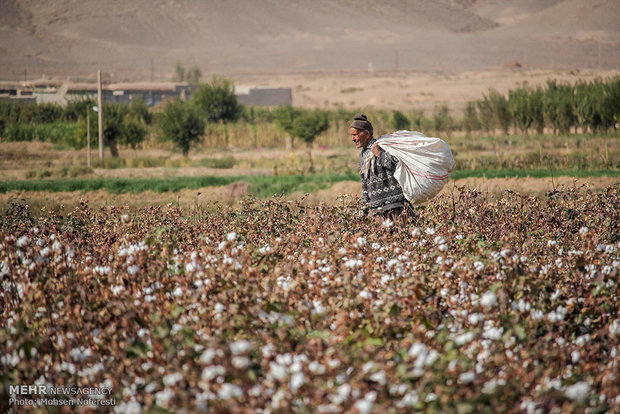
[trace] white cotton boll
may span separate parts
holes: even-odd
[[[237,238],[237,233],[233,231],[234,232],[229,232],[226,237],[227,240],[230,241],[235,241]]]
[[[224,400],[235,398],[241,398],[243,395],[243,390],[238,385],[227,383],[223,383],[218,392],[218,397]]]
[[[132,276],[138,273],[140,269],[139,266],[135,265],[132,265],[127,268],[127,273]]]
[[[583,236],[584,235],[585,235],[589,232],[589,228],[585,226],[584,226],[580,228],[579,233],[579,234]]]
[[[566,397],[575,401],[582,401],[586,399],[590,394],[590,387],[588,383],[581,381],[570,386],[566,387],[565,392],[564,391]]]
[[[277,363],[278,362],[271,361],[270,364],[270,369],[269,373],[274,379],[278,380],[282,380],[286,378],[288,374],[288,370],[283,366]]]
[[[231,362],[233,366],[234,367],[238,369],[244,369],[248,367],[250,363],[250,359],[244,356],[234,356],[231,361]]]
[[[131,400],[123,403],[117,406],[116,406],[114,411],[115,413],[132,414],[139,414],[143,411],[142,410],[141,404],[133,399]]]
[[[361,267],[363,264],[362,260],[356,259],[350,259],[345,262],[345,266],[349,268],[354,268]]]
[[[468,371],[470,372],[461,373],[458,378],[458,383],[463,384],[468,384],[474,381],[475,379],[475,373],[472,371]]]
[[[416,392],[412,391],[404,395],[402,399],[397,403],[398,408],[403,408],[412,407],[417,404],[419,403],[419,398]]]
[[[238,355],[248,353],[252,348],[252,346],[250,342],[246,340],[241,340],[231,343],[229,347],[233,355]]]
[[[163,381],[164,385],[169,386],[173,386],[183,379],[183,378],[182,374],[177,372],[177,373],[168,374],[163,377]]]
[[[488,308],[494,307],[498,305],[496,294],[491,291],[488,291],[484,293],[480,299],[480,303],[483,307]]]
[[[372,298],[372,294],[366,291],[367,290],[362,290],[361,292],[360,290],[359,296],[365,299],[370,299]]]
[[[292,392],[296,393],[300,387],[304,385],[306,381],[305,375],[301,372],[297,372],[292,375],[290,380],[289,382],[289,386]]]
[[[496,327],[490,327],[486,329],[485,329],[483,333],[483,337],[487,339],[495,340],[499,340],[501,337],[504,330],[502,327],[494,328]]]
[[[412,235],[415,237],[420,237],[422,233],[420,229],[416,227],[412,230]]]
[[[315,300],[314,299],[313,304],[312,314],[319,315],[324,314],[326,311],[326,309],[322,304],[320,300]]]
[[[535,309],[531,314],[531,318],[534,320],[539,320],[543,318],[544,317],[544,313],[540,310]]]
[[[209,381],[224,376],[226,372],[224,367],[220,365],[215,365],[217,366],[208,366],[204,368],[201,374],[201,379],[207,381]]]
[[[613,338],[618,337],[616,336],[620,335],[620,319],[615,319],[609,326],[609,336]]]
[[[370,376],[370,380],[371,380],[381,385],[385,385],[387,381],[385,371],[381,370],[374,373]]]
[[[374,403],[374,398],[376,398],[376,392],[372,391],[365,395],[363,399],[359,400],[354,404],[354,408],[358,411],[359,414],[369,414],[372,410]]]
[[[473,264],[475,269],[479,272],[483,271],[485,267],[483,263],[479,261],[477,261]]]
[[[475,333],[471,331],[464,333],[455,337],[454,340],[455,343],[460,346],[468,343],[474,340],[475,338]]]
[[[117,296],[126,289],[125,288],[123,285],[114,285],[110,288],[113,295]]]
[[[431,235],[435,234],[435,229],[433,228],[427,228],[426,227],[425,232],[427,235]]]
[[[384,227],[389,228],[393,226],[394,224],[394,222],[388,218],[384,220],[383,225]]]
[[[312,374],[317,375],[323,375],[326,371],[326,367],[321,364],[315,361],[313,361],[309,364],[308,368]]]
[[[580,355],[579,351],[576,350],[571,353],[571,360],[573,364],[577,364],[580,360]]]
[[[24,235],[17,240],[16,245],[20,248],[26,246],[30,240],[30,238],[26,235]]]
[[[377,250],[381,248],[380,244],[379,244],[375,242],[373,244],[372,242],[371,248],[372,246],[373,250]]]
[[[156,401],[157,405],[161,406],[162,407],[167,407],[170,400],[174,397],[174,393],[171,389],[167,388],[165,388],[165,389],[155,394]]]

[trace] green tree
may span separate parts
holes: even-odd
[[[527,135],[529,129],[533,122],[533,116],[530,107],[531,102],[529,89],[526,87],[519,87],[518,89],[509,91],[508,96],[507,107],[510,118],[514,126],[521,131],[523,135]]]
[[[605,129],[612,128],[617,129],[617,125],[620,124],[620,75],[618,75],[607,81],[604,86],[603,91],[604,96],[601,108],[601,112],[602,128]]]
[[[545,125],[544,110],[543,112],[544,104],[544,95],[545,93],[542,87],[538,86],[533,90],[531,91],[529,96],[530,102],[530,109],[532,116],[532,125],[536,130],[538,134],[542,134],[544,131]]]
[[[476,103],[473,101],[469,101],[466,105],[464,110],[463,121],[463,126],[469,136],[473,131],[479,130],[481,126],[478,116],[476,108]]]
[[[199,115],[195,106],[178,100],[170,100],[165,103],[156,118],[156,123],[161,139],[173,142],[182,152],[186,157],[192,144],[199,141],[200,137],[204,134],[205,124],[204,119]]]
[[[197,65],[194,65],[188,69],[185,74],[185,79],[183,79],[191,85],[197,85],[199,84],[202,77],[202,73]]]
[[[118,145],[122,139],[123,133],[123,123],[125,116],[129,113],[127,104],[115,103],[105,103],[103,106],[103,132],[104,144],[108,146],[112,157],[119,157]]]
[[[402,112],[394,109],[391,113],[390,121],[390,125],[391,129],[398,130],[405,130],[410,128],[410,120]]]
[[[310,148],[316,137],[327,130],[329,126],[328,114],[324,111],[316,109],[318,110],[310,110],[302,111],[299,116],[295,117],[292,124],[291,135],[300,139]]]
[[[575,91],[574,110],[578,125],[585,131],[589,130],[596,131],[602,127],[602,120],[601,116],[602,110],[602,106],[604,99],[604,87],[600,81],[596,81],[592,83],[581,81],[575,85]]]
[[[494,125],[502,131],[504,135],[507,135],[510,123],[510,115],[508,110],[508,106],[506,97],[493,88],[489,90],[488,98],[491,108],[493,112],[493,119]]]
[[[494,112],[490,101],[487,96],[483,96],[483,99],[476,103],[479,113],[479,119],[482,129],[488,133],[491,133],[495,126],[494,121]]]
[[[203,115],[208,122],[221,122],[236,121],[240,116],[242,112],[242,107],[239,103],[234,91],[234,87],[231,81],[221,78],[213,77],[212,82],[205,84],[201,84],[197,90],[192,95],[191,102]]]
[[[95,99],[91,97],[84,95],[70,98],[67,103],[64,109],[63,119],[67,121],[74,122],[87,117],[87,111],[92,109],[96,104]]]
[[[178,82],[184,82],[185,80],[185,69],[178,60],[177,62],[176,60],[175,67],[175,74],[173,78],[173,81]]]
[[[574,98],[574,90],[573,86],[566,83],[558,83],[554,80],[547,81],[547,88],[543,100],[543,112],[546,124],[553,127],[555,133],[560,133],[564,134],[569,132],[571,127],[576,124],[576,117],[573,108]]]
[[[434,130],[438,132],[449,133],[452,131],[454,124],[454,120],[450,114],[449,109],[447,105],[442,105],[435,108],[433,115],[433,126]]]

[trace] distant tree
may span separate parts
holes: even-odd
[[[602,127],[602,120],[601,116],[602,110],[602,106],[604,99],[604,86],[598,81],[591,83],[582,81],[575,85],[575,93],[574,108],[577,121],[584,131],[590,129],[594,132]]]
[[[493,131],[495,126],[494,121],[494,112],[490,101],[487,96],[483,96],[482,100],[481,100],[476,103],[479,114],[479,118],[480,124],[482,128],[485,132],[490,133]]]
[[[433,115],[433,126],[435,131],[440,132],[448,133],[452,131],[454,124],[454,120],[449,113],[449,109],[447,105],[442,105],[435,108]]]
[[[537,134],[541,134],[544,132],[545,122],[543,110],[544,89],[540,86],[538,86],[530,92],[530,109],[532,116],[532,125],[536,130]]]
[[[602,91],[604,96],[601,108],[601,112],[602,128],[606,130],[610,128],[618,129],[618,124],[620,124],[620,75],[616,75],[616,76],[606,81]]]
[[[156,118],[156,122],[161,139],[173,142],[182,152],[184,156],[187,156],[192,144],[199,141],[200,137],[204,134],[205,124],[204,119],[199,115],[195,106],[178,100],[170,100],[165,103]]]
[[[173,81],[178,82],[186,82],[192,85],[198,85],[202,77],[202,73],[197,65],[194,65],[187,69],[186,69],[178,60],[175,65],[175,74],[173,77]]]
[[[475,102],[469,101],[466,105],[464,111],[463,122],[463,126],[466,131],[468,135],[475,131],[480,129],[480,121],[479,121]]]
[[[405,130],[410,128],[411,123],[409,119],[402,112],[394,109],[391,113],[390,122],[390,127],[395,130]]]
[[[313,143],[317,136],[326,131],[329,127],[329,115],[326,111],[320,110],[306,110],[293,107],[289,105],[280,105],[273,112],[273,119],[276,126],[281,130],[289,134],[290,138],[297,138],[304,142],[308,150],[308,156],[310,163],[310,172],[314,171],[311,151]]]
[[[124,118],[128,113],[128,107],[126,104],[116,103],[105,103],[103,106],[103,134],[104,142],[109,148],[112,157],[119,157],[118,146],[122,138],[123,132],[123,122]]]
[[[236,121],[240,116],[242,112],[242,107],[239,103],[234,91],[233,83],[229,80],[220,78],[214,76],[211,82],[206,84],[201,84],[199,88],[192,94],[191,102],[202,114],[208,122],[221,122]]]
[[[64,109],[64,113],[63,118],[67,121],[72,121],[74,122],[87,117],[87,111],[91,110],[96,104],[95,99],[91,97],[87,96],[78,96],[69,99]]]
[[[200,82],[202,77],[202,73],[197,65],[194,65],[188,69],[185,74],[185,79],[183,79],[191,85],[198,85]]]
[[[320,110],[307,110],[302,112],[294,118],[291,131],[292,135],[302,140],[310,148],[317,136],[326,131],[329,127],[329,122],[327,112]]]
[[[488,98],[493,115],[493,119],[494,125],[502,131],[504,135],[507,135],[510,124],[510,115],[508,109],[508,105],[506,97],[493,88],[489,90]]]
[[[572,85],[565,83],[557,83],[554,79],[547,81],[547,88],[544,95],[543,102],[543,111],[546,124],[552,126],[555,133],[569,133],[571,126],[576,125],[576,116],[573,108],[574,100],[574,89]]]
[[[526,87],[519,87],[518,89],[509,91],[507,105],[508,113],[512,122],[516,128],[520,130],[524,135],[528,135],[528,130],[532,124],[534,119],[531,109],[531,102],[529,89]]]
[[[184,82],[185,80],[185,69],[178,60],[177,62],[176,60],[175,67],[175,74],[173,78],[173,81],[178,82]]]

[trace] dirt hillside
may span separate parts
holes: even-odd
[[[618,69],[620,64],[620,8],[617,0],[408,0],[313,0],[231,0],[0,0],[0,80],[36,79],[44,76],[59,79],[92,77],[101,68],[111,80],[162,80],[171,78],[177,60],[186,66],[197,65],[206,77],[216,74],[226,76],[298,74],[303,73],[394,73],[479,71],[509,65],[537,69]]]

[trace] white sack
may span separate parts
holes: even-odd
[[[394,175],[395,179],[399,182],[405,196],[411,203],[421,203],[430,199],[439,193],[449,178],[455,164],[453,156],[447,143],[438,138],[427,137],[419,132],[402,130],[393,133],[380,136],[377,140],[377,144],[385,151],[399,159]],[[364,162],[363,171],[367,172],[373,162],[375,157],[371,154]]]

